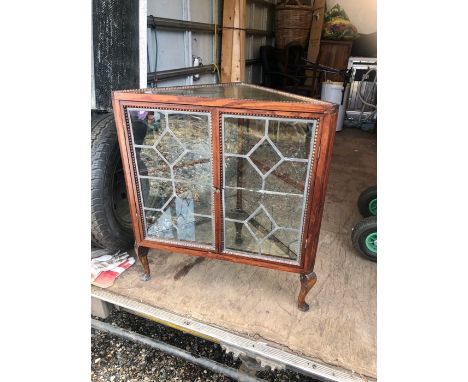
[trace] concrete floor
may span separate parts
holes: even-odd
[[[145,303],[221,327],[274,345],[280,348],[350,370],[366,376],[376,377],[376,264],[360,257],[353,248],[350,238],[352,227],[360,218],[356,205],[357,198],[362,190],[376,183],[376,136],[356,129],[345,129],[337,134],[332,162],[315,270],[319,280],[306,299],[312,308],[305,314],[296,308],[296,299],[299,288],[299,278],[296,274],[214,260],[196,258],[152,250],[149,255],[152,278],[147,282],[141,282],[138,276],[143,272],[139,262],[121,276],[109,290]]]

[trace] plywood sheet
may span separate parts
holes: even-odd
[[[227,262],[152,251],[149,256],[152,279],[146,283],[138,280],[143,268],[139,263],[123,274],[110,290],[142,302],[240,333],[255,339],[261,339],[293,352],[372,377],[376,377],[376,264],[362,258],[352,248],[350,236],[352,227],[360,218],[356,205],[356,200],[363,189],[376,183],[376,137],[358,130],[347,129],[337,133],[315,270],[319,280],[306,299],[312,308],[306,314],[296,308],[296,299],[299,289],[299,279],[297,274],[282,272]]]

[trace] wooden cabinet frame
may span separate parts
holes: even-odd
[[[337,107],[331,104],[306,98],[302,101],[298,95],[298,102],[248,100],[227,98],[211,98],[157,93],[157,89],[141,89],[133,91],[118,91],[113,93],[113,105],[120,150],[124,171],[131,218],[135,239],[135,250],[144,268],[143,279],[147,280],[151,276],[147,257],[148,249],[152,248],[195,256],[200,256],[291,272],[300,273],[301,289],[298,299],[298,306],[301,310],[308,311],[308,306],[305,302],[305,297],[316,281],[316,276],[313,272],[317,248],[330,162],[334,138],[337,113]],[[302,229],[301,257],[298,264],[289,264],[284,262],[227,253],[223,250],[223,210],[222,195],[223,191],[222,176],[222,138],[221,119],[223,114],[288,118],[295,119],[317,119],[314,141],[311,146],[313,161],[306,184],[308,183]],[[126,108],[167,109],[173,111],[189,111],[211,113],[211,132],[214,226],[215,243],[213,251],[188,244],[175,244],[146,239],[142,219],[142,203],[139,199],[137,170]],[[282,95],[289,94],[265,89]],[[245,85],[253,88],[264,89],[251,85]]]

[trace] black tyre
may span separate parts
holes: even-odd
[[[92,245],[97,247],[111,249],[126,249],[131,247],[134,241],[127,198],[123,171],[118,144],[113,114],[105,113],[98,116],[92,120],[91,143],[91,229]]]
[[[377,261],[377,216],[372,216],[363,219],[355,225],[352,231],[352,241],[355,248],[362,256],[372,261]]]
[[[360,195],[357,203],[359,211],[363,217],[376,216],[377,214],[377,186],[372,186],[363,191]]]

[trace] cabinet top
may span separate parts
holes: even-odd
[[[130,90],[117,91],[112,94],[115,100],[125,100],[159,101],[175,103],[203,104],[207,106],[222,106],[235,107],[237,103],[232,101],[234,100],[242,107],[249,103],[261,108],[267,108],[270,106],[275,109],[274,104],[278,105],[283,104],[281,108],[288,107],[284,104],[295,105],[301,108],[316,109],[313,111],[334,111],[335,107],[333,104],[315,99],[251,84],[237,82],[235,83],[228,83],[188,86],[167,87],[159,88],[149,88]],[[293,105],[292,110],[296,109]],[[258,106],[261,101],[262,105]]]

